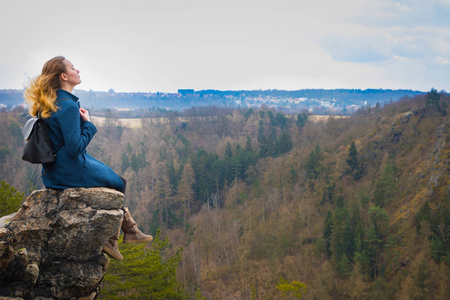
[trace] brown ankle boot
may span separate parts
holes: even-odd
[[[119,251],[118,246],[118,242],[120,234],[120,227],[117,232],[108,240],[107,244],[103,247],[103,251],[109,256],[119,261],[123,261],[123,257]]]
[[[124,213],[123,218],[122,227],[121,227],[124,233],[123,243],[127,244],[131,244],[144,243],[150,242],[154,239],[151,235],[147,235],[143,233],[139,230],[128,209],[129,208],[124,208]]]

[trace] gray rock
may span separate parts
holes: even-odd
[[[24,299],[92,299],[95,295],[94,291],[103,277],[108,267],[109,260],[102,252],[103,246],[119,227],[122,219],[123,194],[114,190],[103,188],[76,188],[59,191],[46,189],[35,191],[29,196],[18,212],[0,219],[0,300],[10,296],[20,297]]]

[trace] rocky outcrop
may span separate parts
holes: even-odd
[[[119,227],[122,219],[123,194],[114,190],[103,188],[76,188],[59,191],[49,189],[34,191],[27,199],[18,212],[0,219],[0,298],[13,296],[25,299],[92,299],[107,269],[109,260],[102,252],[103,246]]]

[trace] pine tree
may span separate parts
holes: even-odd
[[[276,136],[274,132],[272,131],[266,138],[265,134],[261,139],[260,144],[260,151],[259,155],[261,158],[269,156],[274,157],[276,157],[278,153],[276,146]]]
[[[242,173],[243,167],[241,160],[240,153],[236,153],[236,155],[234,155],[231,161],[232,175],[233,180],[240,179],[242,179],[243,171]]]
[[[358,180],[362,177],[363,171],[362,163],[360,157],[358,156],[358,152],[354,141],[352,141],[352,142],[349,149],[348,157],[346,161],[347,165],[347,168],[345,172],[348,175],[352,175],[354,179],[354,180]]]
[[[259,124],[257,136],[257,141],[261,144],[263,140],[264,137],[265,139],[265,132],[264,123],[261,119],[259,122]]]
[[[439,103],[441,96],[437,91],[436,89],[432,88],[426,95],[426,106],[433,106],[439,108]]]
[[[305,113],[300,113],[300,115],[299,113],[297,117],[297,121],[296,123],[299,128],[300,128],[304,127],[308,119],[308,115]]]
[[[353,256],[355,252],[360,250],[362,246],[362,240],[364,236],[364,222],[360,211],[359,206],[356,202],[351,205],[351,211],[350,228],[351,234],[353,237],[353,245],[352,243],[353,248],[349,249],[348,252],[351,252]]]
[[[283,130],[287,125],[288,120],[285,115],[281,113],[277,113],[275,117],[277,127],[278,126],[281,126],[279,127]]]
[[[171,203],[170,185],[168,176],[166,171],[166,167],[163,162],[159,162],[157,171],[156,186],[156,192],[159,205],[160,216],[160,220],[165,222],[167,229],[169,226],[169,206]]]
[[[160,238],[160,232],[159,229],[149,249],[147,249],[145,244],[124,244],[119,241],[120,251],[124,258],[122,261],[111,260],[109,267],[103,282],[103,287],[101,293],[100,299],[187,299],[188,295],[182,284],[176,280],[177,269],[182,257],[183,248],[178,249],[176,253],[165,260],[163,258],[163,252],[169,245],[169,240],[167,236],[164,240]]]
[[[369,212],[370,222],[369,227],[366,231],[366,237],[363,242],[362,250],[355,256],[361,265],[363,270],[371,279],[375,279],[378,275],[381,267],[381,259],[383,256],[383,248],[389,235],[389,225],[388,220],[389,218],[387,214],[382,208],[376,207],[370,207]]]
[[[254,112],[252,108],[250,108],[244,113],[244,118],[245,116],[247,122],[248,119],[253,113]]]
[[[241,179],[246,181],[246,173],[249,167],[255,164],[257,159],[257,158],[251,144],[251,140],[249,136],[247,136],[247,140],[245,149],[241,153],[242,173]]]
[[[129,156],[125,152],[121,154],[121,167],[122,175],[126,171],[129,166],[130,168],[130,163]]]
[[[229,141],[228,140],[226,147],[225,153],[225,157],[231,158],[232,156],[233,158],[233,153],[231,145]]]
[[[194,200],[194,194],[193,187],[195,179],[194,178],[194,173],[191,166],[188,162],[184,167],[180,181],[180,184],[178,190],[178,196],[181,202],[183,202],[184,220],[184,224],[186,224],[186,220],[191,216],[191,206]]]
[[[379,207],[383,207],[387,204],[392,202],[396,193],[396,187],[397,183],[396,174],[396,165],[395,160],[393,155],[390,155],[388,160],[384,168],[383,173],[375,185],[374,196],[373,202]]]
[[[331,256],[331,241],[333,226],[333,217],[332,212],[328,209],[327,215],[324,221],[324,225],[322,230],[324,241],[325,239],[325,244],[326,256],[329,257]]]
[[[340,276],[344,278],[350,276],[351,270],[351,265],[349,260],[346,254],[344,252],[341,258],[342,259],[339,259],[337,268]]]
[[[321,161],[323,158],[321,152],[320,146],[316,144],[316,147],[311,152],[308,157],[305,168],[306,170],[306,177],[311,180],[316,180],[318,177],[321,171]]]
[[[203,149],[199,149],[196,154],[191,161],[191,165],[194,171],[195,177],[195,186],[194,184],[196,194],[196,198],[204,202],[206,202],[209,191],[209,180],[207,173],[207,161],[208,153]]]
[[[348,209],[345,207],[335,209],[333,216],[332,225],[331,248],[333,257],[338,261],[346,251],[348,242],[350,237],[348,233],[348,225],[350,217]]]
[[[11,186],[3,179],[0,183],[0,217],[16,212],[19,208],[24,199],[24,193],[18,192],[15,188]]]
[[[232,163],[233,153],[230,142],[227,142],[225,153],[225,156],[223,160],[223,174],[226,181],[229,185],[233,182],[234,178],[234,175],[232,167]]]
[[[288,131],[283,131],[279,137],[277,141],[277,146],[278,154],[280,155],[288,152],[292,149],[293,145],[292,138]]]
[[[268,155],[272,157],[277,157],[279,153],[278,154],[278,150],[276,146],[277,139],[276,134],[274,130],[272,130],[269,135],[267,140],[267,144],[266,146]]]

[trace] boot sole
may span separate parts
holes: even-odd
[[[123,257],[119,257],[115,255],[113,251],[106,247],[104,247],[103,250],[106,254],[112,258],[113,258],[119,261],[123,261]]]
[[[152,241],[153,239],[153,237],[149,238],[140,240],[123,240],[122,243],[127,244],[132,244],[147,243]]]

